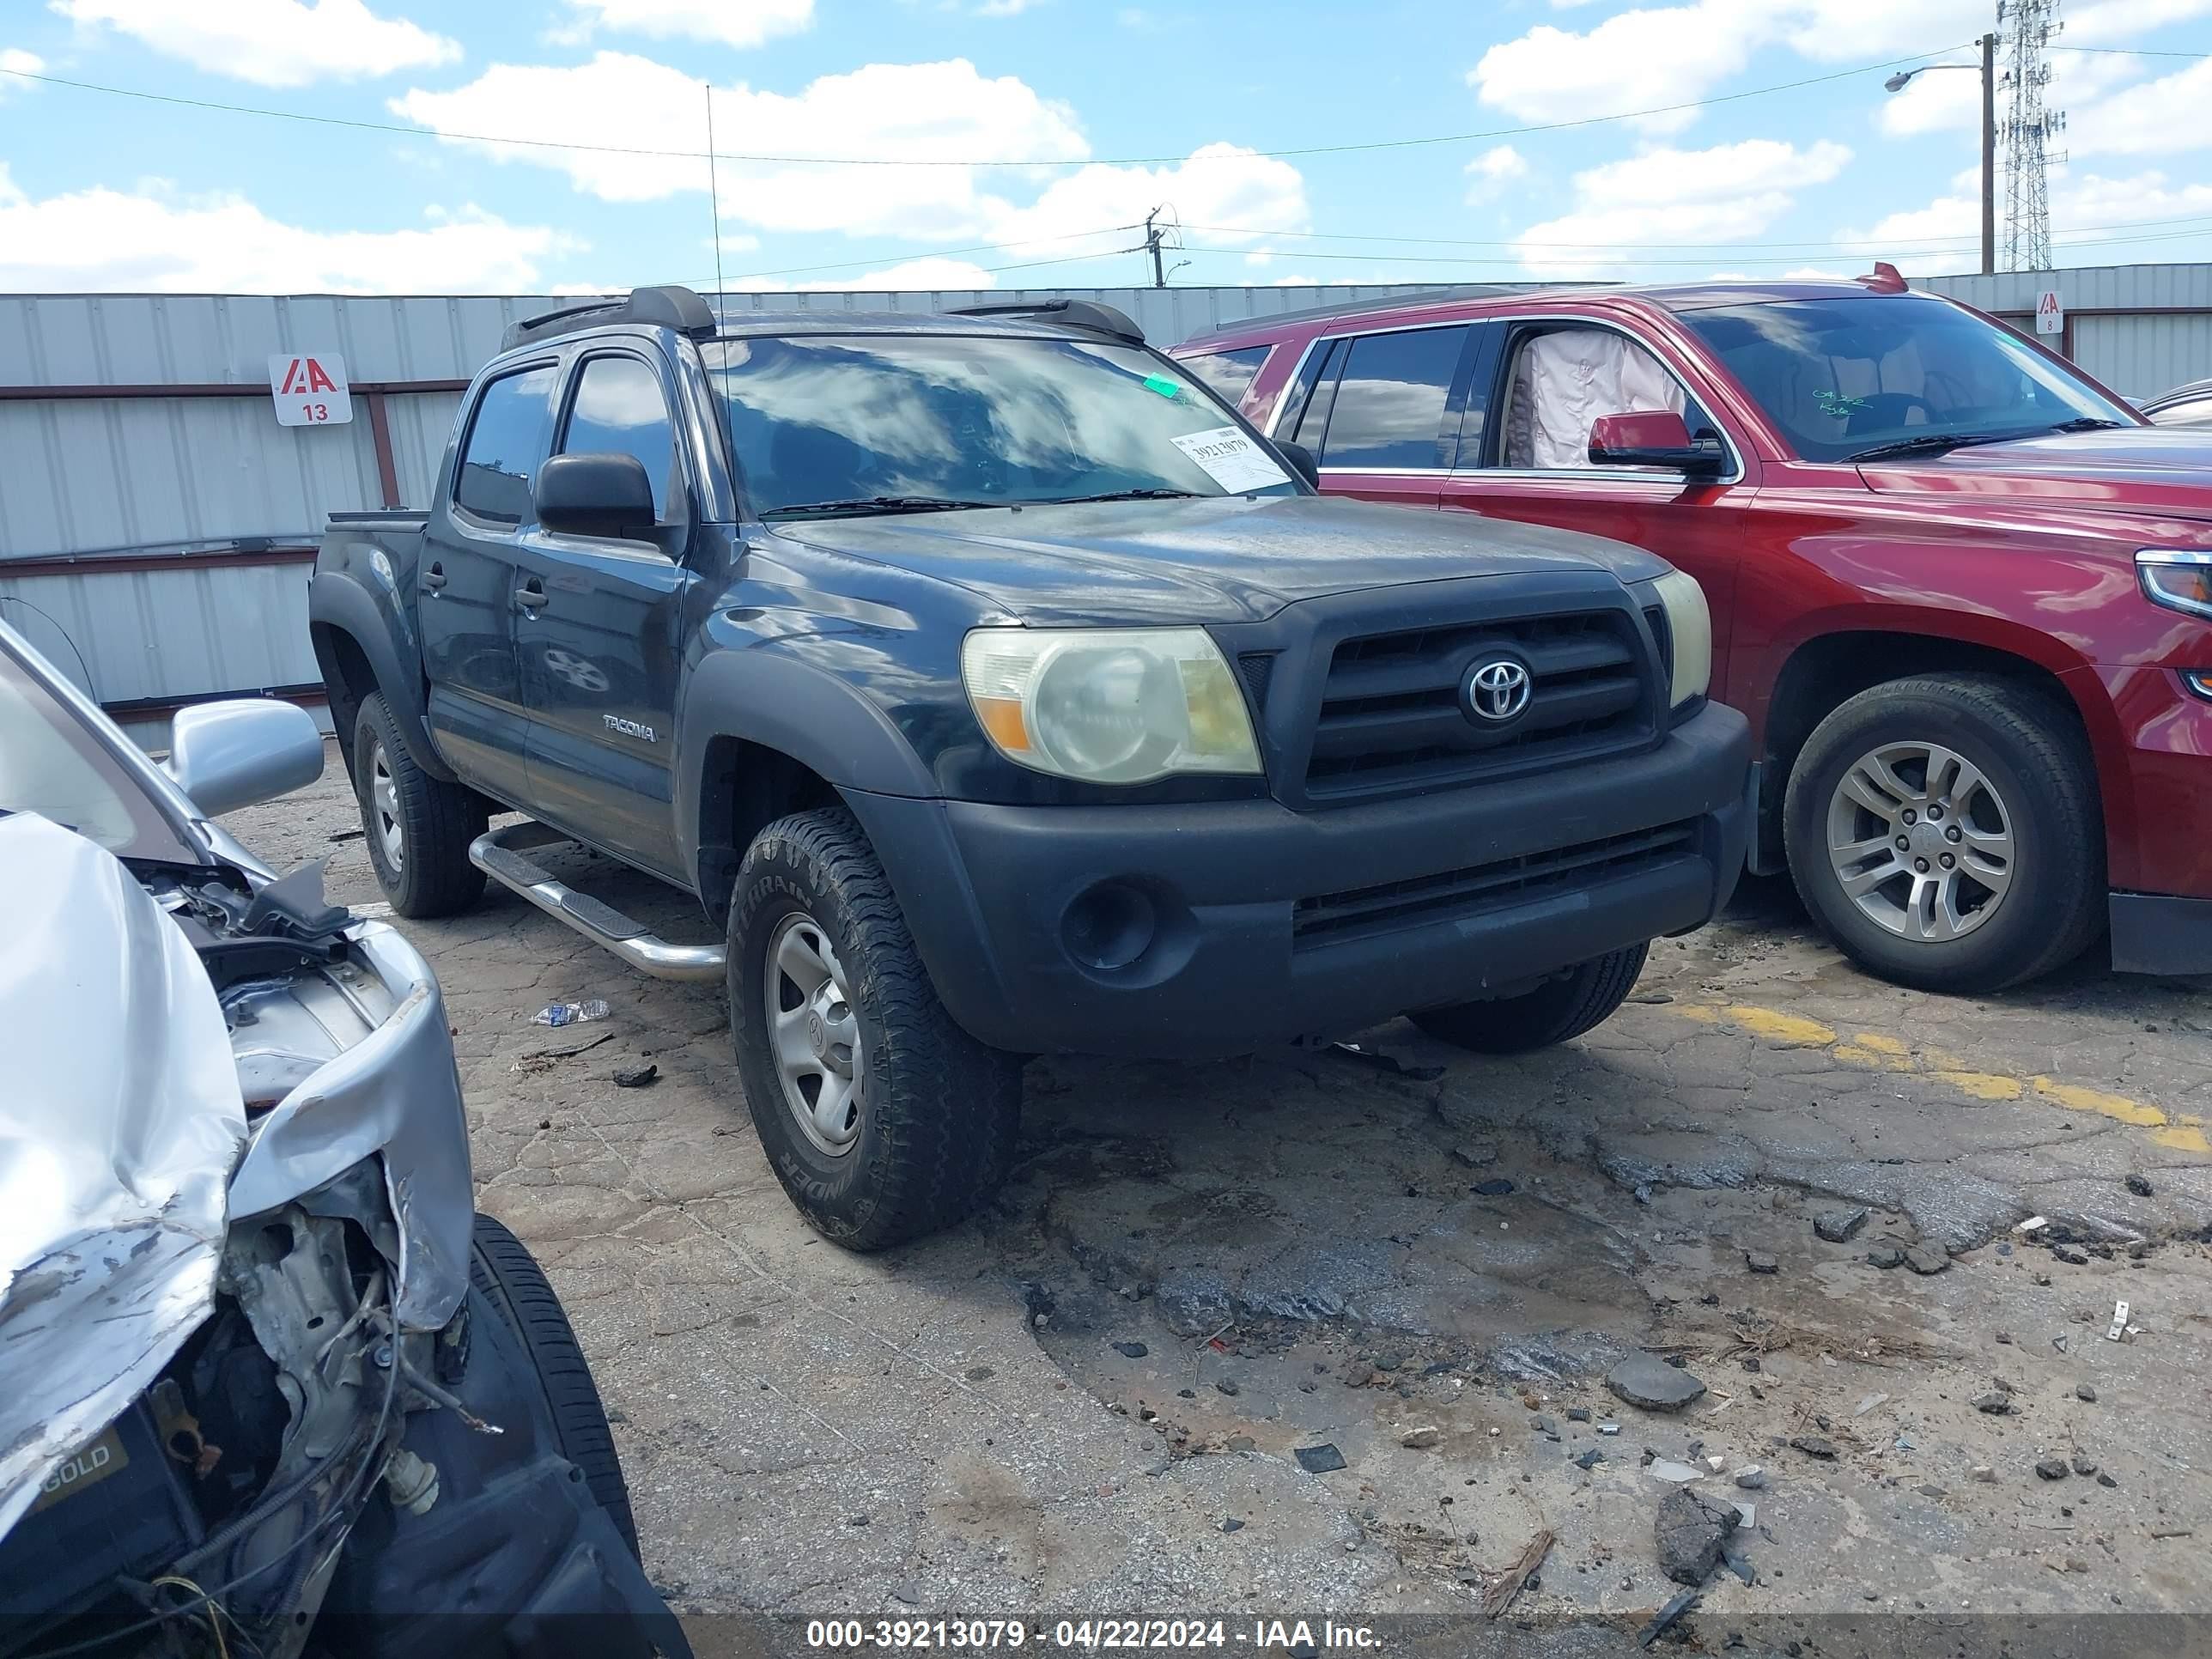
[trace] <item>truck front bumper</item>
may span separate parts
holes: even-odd
[[[935,986],[955,1018],[980,1041],[1009,1051],[1096,1053],[1130,1058],[1205,1058],[1241,1054],[1287,1041],[1346,1036],[1403,1012],[1506,994],[1607,951],[1702,926],[1727,902],[1743,865],[1750,740],[1741,715],[1714,704],[1679,726],[1653,752],[1522,780],[1470,786],[1416,798],[1299,813],[1268,799],[1170,805],[1036,808],[845,793],[881,858]]]

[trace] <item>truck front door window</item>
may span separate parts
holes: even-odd
[[[1592,327],[1551,328],[1525,335],[1515,349],[1500,444],[1500,464],[1508,469],[1544,471],[1589,469],[1589,441],[1593,423],[1601,416],[1665,410],[1682,414],[1693,437],[1718,431],[1673,374],[1641,344],[1613,329]]]
[[[1183,369],[1139,348],[1060,338],[915,334],[769,337],[726,342],[704,349],[752,511],[770,518],[830,512],[924,510],[933,507],[1030,505],[1123,495],[1295,495],[1293,480],[1231,490],[1180,441],[1224,432],[1243,441],[1231,410]]]
[[[667,524],[675,495],[673,432],[659,378],[649,366],[636,357],[602,355],[587,359],[581,367],[559,453],[613,453],[634,456],[641,463],[653,486],[657,521]]]

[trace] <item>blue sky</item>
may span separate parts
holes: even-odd
[[[716,147],[719,164],[724,266],[732,286],[959,287],[1122,283],[1149,279],[1134,224],[1156,206],[1174,226],[1178,284],[1858,271],[1879,252],[1913,274],[1972,268],[1978,77],[1947,70],[1889,95],[1880,64],[1951,51],[1992,25],[1986,0],[1514,0],[1504,3],[969,0],[0,0],[0,70],[405,129],[383,132],[154,103],[0,73],[0,289],[425,292],[599,290],[654,281],[713,282],[704,87],[713,84]],[[2052,67],[2051,101],[2069,114],[2051,190],[2061,265],[2212,258],[2212,0],[2069,0]],[[1492,135],[1334,155],[1271,153],[1468,134]],[[1718,99],[1720,103],[1549,131],[1504,131]],[[821,165],[823,156],[932,166]],[[522,148],[453,134],[544,140]]]

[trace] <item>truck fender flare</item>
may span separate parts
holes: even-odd
[[[364,584],[349,574],[323,568],[312,576],[307,592],[310,629],[328,629],[348,637],[361,651],[375,677],[375,691],[384,697],[418,767],[441,781],[459,781],[439,753],[426,723],[422,673],[403,662],[394,641],[392,619]],[[337,732],[350,772],[352,732],[340,728]],[[318,659],[327,682],[334,678],[335,665],[323,659],[319,641]]]
[[[848,680],[771,646],[712,652],[696,663],[688,676],[676,724],[678,748],[673,791],[680,850],[685,867],[696,879],[702,784],[708,746],[715,738],[733,738],[785,754],[835,787],[909,797],[934,798],[939,793],[935,780],[887,714]]]

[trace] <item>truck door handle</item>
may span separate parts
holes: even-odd
[[[422,578],[422,586],[434,592],[443,589],[447,585],[447,578],[442,568],[441,563],[433,562]]]
[[[526,580],[514,592],[514,599],[517,608],[532,611],[544,607],[547,602],[547,592],[538,578],[533,576]]]

